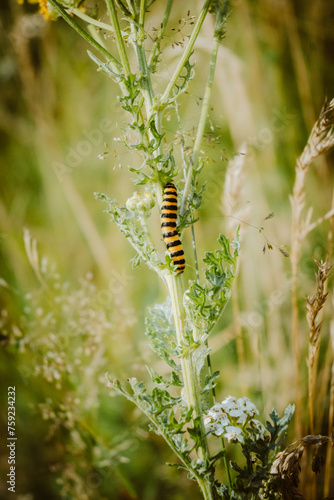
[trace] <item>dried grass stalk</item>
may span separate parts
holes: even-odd
[[[302,219],[302,214],[305,207],[305,188],[306,176],[310,166],[316,158],[330,150],[334,145],[334,98],[328,103],[325,101],[319,117],[312,130],[307,143],[301,155],[297,160],[296,167],[296,176],[293,191],[293,195],[290,200],[292,205],[292,234],[293,238],[292,243],[291,260],[294,265],[298,265],[300,246],[302,239],[305,234],[303,230],[305,223]]]
[[[329,102],[325,101],[319,117],[312,130],[307,143],[301,155],[298,159],[296,165],[296,174],[292,197],[290,199],[292,207],[291,253],[292,279],[292,330],[293,348],[295,360],[296,400],[296,415],[297,435],[302,436],[302,424],[301,399],[302,395],[300,375],[299,371],[300,365],[300,352],[298,328],[297,280],[297,276],[298,266],[302,241],[309,232],[326,218],[330,217],[333,214],[326,214],[326,216],[318,220],[316,224],[311,224],[311,209],[304,219],[303,216],[305,205],[305,189],[306,177],[310,166],[316,158],[330,150],[334,145],[334,98]]]
[[[325,292],[326,284],[329,274],[331,266],[326,262],[319,262],[315,260],[318,267],[318,271],[316,275],[317,290],[314,295],[306,298],[306,307],[307,311],[306,316],[309,326],[310,331],[309,336],[309,351],[307,363],[308,367],[309,397],[309,416],[311,433],[314,433],[314,396],[316,381],[317,364],[320,345],[321,322],[319,318],[319,314],[325,303],[328,293]]]
[[[330,323],[330,337],[332,352],[332,365],[331,370],[330,393],[329,415],[328,419],[329,423],[329,427],[333,425],[334,419],[334,319],[332,319]],[[326,498],[330,494],[331,480],[333,474],[331,464],[332,466],[332,447],[328,447],[326,457],[325,477],[324,484],[324,494]],[[334,310],[334,296],[332,299],[332,310]]]

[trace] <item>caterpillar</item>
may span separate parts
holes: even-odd
[[[167,183],[164,189],[163,202],[161,209],[161,227],[164,241],[165,241],[167,248],[170,253],[178,274],[183,274],[185,267],[184,253],[182,248],[182,244],[179,238],[179,234],[176,229],[177,211],[177,191],[173,183]]]

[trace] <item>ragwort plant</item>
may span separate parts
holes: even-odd
[[[157,274],[167,288],[168,294],[166,301],[151,308],[146,321],[146,333],[151,347],[169,367],[169,376],[163,376],[148,367],[154,389],[149,390],[142,381],[132,378],[125,384],[108,376],[108,385],[139,407],[150,421],[151,429],[163,437],[180,461],[175,466],[187,470],[190,478],[196,480],[205,499],[230,498],[279,498],[270,469],[294,411],[293,405],[287,408],[281,419],[274,409],[266,426],[253,418],[258,411],[248,399],[228,397],[221,403],[216,403],[215,388],[220,372],[213,372],[209,355],[208,337],[220,318],[230,297],[240,248],[238,230],[232,242],[221,233],[218,238],[218,250],[206,252],[203,261],[204,279],[200,279],[196,255],[196,279],[190,281],[187,289],[181,274],[174,265],[173,256],[167,252],[164,258],[153,242],[148,221],[154,210],[160,210],[163,192],[167,183],[174,182],[178,190],[177,239],[187,227],[191,229],[195,249],[194,231],[195,213],[201,203],[204,186],[199,186],[198,177],[203,168],[200,149],[209,108],[218,49],[223,38],[229,5],[227,0],[206,0],[196,20],[188,14],[187,23],[193,28],[176,67],[167,85],[160,94],[154,90],[153,76],[158,72],[162,56],[162,42],[173,4],[173,0],[167,0],[159,28],[155,30],[153,39],[145,30],[145,18],[154,0],[106,0],[105,4],[110,20],[110,24],[100,22],[96,17],[97,10],[92,11],[81,1],[42,0],[40,4],[42,13],[48,18],[55,19],[60,16],[90,44],[96,53],[87,52],[100,71],[117,83],[120,89],[119,103],[129,116],[124,128],[124,143],[128,149],[141,158],[141,165],[137,168],[129,167],[134,183],[145,189],[136,193],[122,206],[105,194],[97,194],[97,198],[107,203],[107,212],[136,251],[133,266],[144,263]],[[179,122],[178,100],[187,90],[194,75],[194,46],[207,14],[215,16],[214,41],[208,71],[208,76],[194,144],[190,157],[186,155],[184,140],[180,141],[180,152],[175,152],[173,144],[166,144],[164,138],[163,117],[167,109]],[[247,465],[228,464],[224,439],[241,447]],[[100,35],[101,30],[111,33],[117,49],[118,56],[111,55]],[[211,435],[221,439],[221,451],[211,456],[208,440]],[[224,464],[227,484],[218,483],[215,473],[221,458]],[[181,166],[176,162],[176,157],[182,158]],[[86,22],[89,32],[81,26]],[[230,468],[234,469],[234,478],[231,477]]]

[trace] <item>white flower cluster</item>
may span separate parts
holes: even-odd
[[[254,418],[255,414],[259,414],[257,408],[248,398],[244,397],[238,399],[234,397],[230,396],[223,401],[214,405],[204,418],[204,423],[206,431],[209,435],[212,434],[216,436],[223,436],[233,443],[244,443],[244,437],[249,434],[249,428],[253,430],[250,437],[254,438],[259,437],[263,437],[265,430],[263,424]]]

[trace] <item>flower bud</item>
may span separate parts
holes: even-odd
[[[154,207],[155,203],[153,196],[150,192],[145,191],[144,193],[136,192],[133,193],[132,197],[127,200],[126,205],[127,209],[132,212],[139,213],[142,215],[149,215],[151,209]]]

